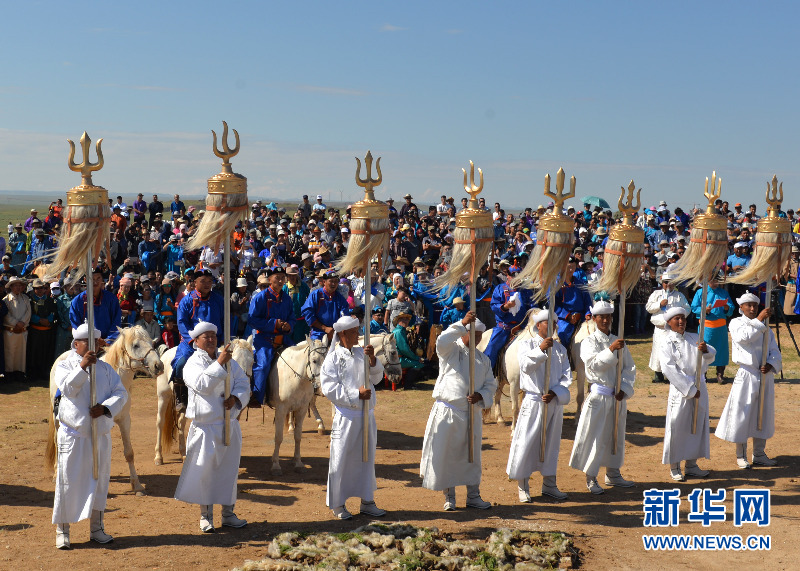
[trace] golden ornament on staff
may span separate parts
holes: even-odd
[[[733,283],[752,285],[766,283],[765,308],[770,310],[773,280],[787,264],[791,252],[792,238],[791,222],[786,218],[778,217],[783,199],[782,182],[779,187],[777,176],[773,175],[771,183],[767,182],[766,200],[769,205],[767,217],[758,220],[754,254],[748,266],[728,280]],[[762,372],[759,390],[759,404],[757,420],[757,429],[762,430],[765,383],[766,374]],[[767,364],[769,344],[769,317],[764,322],[766,327],[762,345],[762,367]]]
[[[706,321],[708,284],[717,268],[724,263],[728,252],[727,229],[727,221],[725,217],[715,213],[715,201],[721,197],[721,178],[717,179],[715,171],[712,171],[711,188],[709,193],[709,179],[706,178],[704,195],[708,201],[706,212],[697,215],[693,218],[689,245],[683,257],[677,262],[671,272],[675,274],[674,282],[701,285],[701,312],[698,332],[699,340],[703,342]],[[698,351],[696,364],[695,387],[699,392],[702,376],[702,352]],[[691,433],[695,435],[700,401],[695,399],[693,414]]]
[[[482,169],[478,169],[480,183],[475,185],[475,170],[474,163],[470,161],[469,183],[466,170],[462,169],[464,180],[464,189],[470,197],[467,207],[456,214],[456,227],[454,231],[454,245],[451,258],[451,263],[447,271],[436,279],[436,286],[439,290],[446,286],[452,287],[459,284],[465,274],[469,275],[470,291],[469,296],[470,312],[476,313],[476,281],[479,270],[487,261],[492,252],[494,236],[493,221],[490,213],[480,208],[477,196],[483,189],[483,178]],[[475,322],[470,325],[469,366],[469,396],[475,392]],[[474,405],[468,405],[468,462],[474,462]]]
[[[105,249],[106,259],[110,259],[110,209],[108,205],[108,193],[105,188],[93,185],[91,172],[97,172],[105,165],[101,149],[102,138],[96,142],[97,163],[91,163],[89,157],[91,140],[85,131],[80,140],[84,160],[79,164],[74,163],[75,147],[73,140],[69,140],[70,150],[68,165],[70,170],[81,173],[81,184],[67,191],[67,207],[64,224],[59,237],[59,246],[55,259],[47,271],[47,282],[58,278],[61,272],[75,267],[76,275],[72,278],[76,282],[85,274],[87,283],[86,296],[86,319],[88,326],[88,351],[95,352],[96,348],[92,276],[92,268],[96,265],[101,250]],[[98,479],[98,438],[96,426],[97,419],[91,419],[91,430],[93,478]],[[96,387],[95,366],[89,366],[91,407],[96,403]]]
[[[565,174],[562,167],[557,171],[556,184],[556,195],[550,191],[550,174],[545,175],[544,195],[554,200],[553,212],[540,217],[537,233],[537,241],[533,256],[521,273],[512,283],[512,287],[520,287],[534,290],[534,300],[540,300],[547,296],[549,312],[547,331],[548,337],[553,337],[555,328],[554,320],[555,314],[555,292],[566,279],[567,266],[572,250],[574,238],[574,220],[563,214],[563,203],[576,195],[576,179],[573,175],[570,180],[570,192],[564,195]],[[544,463],[546,443],[548,403],[543,403],[543,419],[540,452],[540,461]],[[552,355],[552,350],[547,350],[543,395],[549,392]]]
[[[228,125],[223,120],[222,150],[217,149],[217,134],[212,129],[213,141],[212,149],[215,155],[223,160],[221,172],[207,180],[208,194],[206,198],[206,212],[201,220],[196,232],[187,245],[187,249],[191,250],[207,246],[217,251],[224,242],[223,263],[223,285],[224,289],[223,348],[227,348],[231,335],[230,297],[231,263],[231,236],[238,222],[244,219],[248,204],[247,193],[247,178],[232,171],[230,159],[238,154],[240,147],[239,133],[233,129],[236,145],[232,150],[228,144]],[[230,409],[225,408],[224,445],[230,445]],[[226,400],[230,397],[231,382],[230,373],[230,363],[227,363],[224,396]]]
[[[624,332],[626,301],[627,296],[639,281],[641,269],[641,262],[644,256],[644,230],[636,226],[633,216],[641,206],[640,196],[641,188],[637,192],[635,205],[632,198],[637,187],[632,179],[629,184],[627,201],[623,202],[625,188],[621,187],[621,194],[618,203],[618,208],[623,214],[623,221],[611,227],[608,240],[604,249],[603,270],[602,277],[590,285],[588,289],[593,292],[605,291],[610,295],[619,293],[618,310],[618,339],[624,339]],[[616,455],[618,447],[618,433],[617,429],[620,405],[620,400],[615,400],[613,427],[613,446],[612,453]],[[617,361],[617,371],[615,395],[621,391],[623,360],[621,351]]]
[[[355,180],[357,185],[365,189],[364,199],[352,205],[350,217],[350,239],[345,257],[337,265],[337,271],[347,274],[358,268],[364,268],[364,293],[365,305],[363,321],[365,347],[370,344],[371,292],[372,287],[370,262],[375,256],[380,266],[388,254],[389,232],[389,220],[388,205],[375,199],[374,188],[382,183],[382,176],[380,168],[380,157],[376,160],[377,179],[373,179],[371,171],[373,158],[369,149],[365,157],[366,179],[360,179],[361,162],[356,156],[357,166]],[[363,433],[362,444],[362,462],[369,462],[369,401],[363,399],[362,404]],[[365,354],[364,363],[364,388],[370,388],[370,363]]]

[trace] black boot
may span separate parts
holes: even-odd
[[[188,403],[188,389],[182,379],[174,378],[172,382],[173,384],[173,391],[175,398],[175,411],[179,414],[183,413],[185,414]]]

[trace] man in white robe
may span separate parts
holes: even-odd
[[[567,499],[567,494],[557,489],[556,472],[563,421],[563,407],[570,402],[569,386],[572,382],[572,375],[566,350],[560,342],[547,335],[549,309],[537,313],[532,319],[537,332],[530,338],[518,340],[518,358],[520,370],[520,389],[525,392],[513,435],[507,468],[508,478],[518,480],[518,494],[520,502],[530,503],[529,478],[534,471],[540,471],[543,477],[542,494],[561,500]],[[540,459],[543,420],[545,408],[547,412],[546,427],[545,459]],[[549,390],[545,391],[545,373],[548,349],[551,355]]]
[[[72,349],[64,360],[58,363],[55,373],[55,383],[61,393],[58,411],[57,454],[57,469],[52,523],[56,525],[56,546],[60,549],[70,549],[70,524],[90,517],[90,539],[101,544],[112,542],[114,538],[105,532],[103,518],[107,499],[110,475],[111,429],[114,423],[113,417],[119,413],[128,399],[128,395],[118,375],[109,364],[97,360],[96,353],[88,350],[88,325],[84,324],[72,331],[73,338]],[[98,480],[93,478],[93,457],[91,432],[92,418],[97,432]],[[91,404],[90,367],[95,368],[96,403]],[[100,338],[100,330],[94,329],[95,340]]]
[[[484,408],[491,407],[497,386],[488,357],[476,348],[475,355],[474,393],[469,394],[469,327],[475,327],[475,341],[478,345],[486,326],[472,312],[468,312],[462,320],[453,324],[438,336],[436,343],[436,351],[439,358],[439,375],[431,395],[436,399],[429,416],[423,443],[420,474],[423,478],[423,487],[443,492],[445,496],[444,511],[453,511],[456,507],[455,486],[465,485],[467,489],[466,506],[487,510],[492,504],[483,500],[480,494],[481,468],[482,418],[475,410],[475,405]],[[468,414],[473,414],[473,463],[468,462]]]
[[[689,311],[691,306],[684,295],[674,287],[672,280],[673,276],[669,269],[661,275],[663,288],[652,292],[646,303],[646,309],[651,315],[651,322],[655,326],[649,362],[649,367],[655,374],[653,382],[667,383],[659,362],[659,348],[667,333],[665,329],[664,315],[671,307],[681,307]]]
[[[773,466],[778,463],[765,454],[766,440],[774,435],[775,421],[774,394],[774,375],[782,369],[782,357],[773,333],[764,323],[772,311],[766,309],[759,311],[759,299],[749,292],[737,299],[742,316],[732,320],[729,327],[732,341],[732,359],[739,367],[715,433],[717,437],[736,444],[737,465],[742,469],[750,468],[747,458],[747,438],[753,438],[753,465]],[[761,431],[757,427],[761,373],[764,373],[764,405]],[[769,335],[767,363],[762,366],[763,344],[764,335]]]
[[[24,293],[27,287],[27,281],[14,275],[9,281],[7,285],[9,292],[3,299],[8,309],[8,313],[3,318],[4,353],[5,359],[5,372],[7,377],[18,376],[20,381],[25,379],[28,328],[31,316],[31,305],[30,298]]]
[[[333,325],[334,335],[320,373],[321,392],[334,404],[335,412],[332,424],[329,467],[327,486],[326,505],[331,508],[335,517],[343,520],[352,518],[352,514],[345,508],[347,499],[358,496],[361,500],[360,513],[373,517],[382,517],[386,512],[375,505],[374,496],[377,485],[375,473],[375,459],[377,428],[374,413],[376,399],[372,387],[382,381],[384,370],[382,363],[376,359],[372,345],[361,347],[357,345],[360,321],[353,316],[342,316]],[[367,400],[369,410],[368,441],[368,461],[363,463],[363,404]],[[369,360],[369,380],[365,379],[365,358]]]
[[[587,382],[591,384],[590,393],[583,405],[570,460],[570,466],[586,473],[586,486],[592,494],[604,494],[604,489],[596,482],[600,466],[606,467],[605,484],[618,487],[632,487],[634,483],[623,478],[620,471],[624,458],[627,407],[626,400],[634,395],[635,365],[623,339],[618,339],[610,330],[614,308],[611,303],[601,300],[592,305],[591,312],[598,329],[581,342],[580,357],[585,366]],[[613,454],[613,430],[614,408],[619,402],[619,413],[617,427],[617,452]],[[620,356],[623,360],[620,390],[616,393],[617,362]]]
[[[212,323],[201,321],[189,333],[196,350],[185,363],[183,375],[184,381],[189,390],[186,417],[193,420],[186,439],[186,455],[174,499],[200,505],[200,530],[205,533],[214,532],[213,517],[213,504],[222,505],[222,526],[237,528],[244,527],[247,522],[235,515],[234,510],[237,494],[237,483],[242,443],[242,436],[238,418],[244,403],[249,403],[250,385],[248,377],[233,359],[230,344],[217,352],[217,327]],[[225,410],[231,410],[230,427],[230,445],[224,446],[224,428]],[[223,397],[228,364],[231,379],[230,398]]]
[[[670,384],[667,409],[662,464],[669,464],[672,480],[684,482],[685,476],[706,477],[710,473],[697,465],[697,458],[710,458],[709,407],[705,373],[717,354],[714,347],[699,339],[698,334],[686,332],[686,318],[689,312],[683,307],[676,306],[669,309],[664,316],[667,333],[660,346],[659,359],[664,374]],[[696,377],[698,350],[702,353],[700,384],[696,387]],[[696,401],[698,401],[697,423],[695,433],[691,432]],[[680,463],[685,460],[685,474],[681,472]]]

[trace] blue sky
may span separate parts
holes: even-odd
[[[205,180],[220,169],[211,151],[211,128],[220,132],[222,119],[241,133],[242,151],[233,161],[235,170],[247,176],[252,197],[291,199],[320,192],[331,200],[359,198],[364,193],[354,185],[355,156],[381,155],[384,184],[377,190],[380,198],[411,193],[419,204],[437,201],[440,194],[463,196],[461,169],[471,159],[484,170],[486,201],[518,206],[542,203],[543,176],[563,166],[568,176],[577,176],[577,195],[595,194],[615,203],[621,186],[634,178],[648,206],[662,199],[685,208],[702,201],[704,180],[714,168],[723,179],[723,198],[763,206],[766,182],[775,173],[784,183],[788,207],[800,207],[799,131],[798,10],[791,2],[313,2],[138,2],[22,2],[4,6],[3,73],[0,82],[0,190],[63,192],[80,180],[66,168],[67,138],[102,137],[106,166],[94,179],[113,194],[205,194]]]

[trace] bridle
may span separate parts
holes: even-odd
[[[308,377],[312,384],[316,386],[317,384],[316,379],[321,377],[320,373],[315,374],[312,367],[312,351],[316,354],[327,353],[328,348],[323,345],[318,345],[312,346],[310,343],[307,352],[307,360],[306,367],[308,371]]]
[[[130,369],[133,370],[140,368],[134,365],[134,363],[139,363],[143,369],[147,369],[146,365],[145,365],[147,358],[151,352],[157,354],[154,348],[151,346],[149,350],[145,353],[144,357],[140,358],[134,358],[128,351],[124,344],[122,347],[122,352],[127,359],[131,364]]]
[[[389,334],[384,334],[382,340],[381,348],[378,354],[383,353],[386,357],[386,366],[400,366],[399,351],[398,354],[398,358],[396,362],[389,361],[390,351],[386,348],[391,342],[390,337],[393,335]]]

